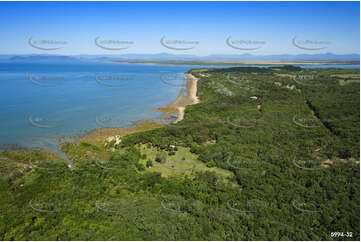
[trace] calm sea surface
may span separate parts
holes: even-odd
[[[199,66],[169,66],[89,62],[18,63],[20,62],[7,63],[1,62],[0,67],[0,144],[16,144],[29,148],[44,148],[57,151],[57,138],[64,136],[69,137],[103,127],[128,127],[138,120],[151,120],[159,118],[161,114],[152,110],[155,108],[163,106],[174,100],[182,87],[176,86],[182,82],[169,79],[176,74],[178,79],[185,72],[193,68],[199,68]],[[359,68],[359,65],[324,65],[322,66],[301,66],[308,68]],[[162,78],[168,82],[177,85],[168,85],[162,82]],[[215,66],[221,68],[226,66]]]

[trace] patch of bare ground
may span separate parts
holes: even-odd
[[[209,145],[216,144],[216,140],[210,140],[203,143],[204,144]]]
[[[139,132],[141,132],[164,126],[164,125],[158,122],[154,122],[147,120],[141,120],[137,122],[135,127],[123,128],[105,128],[93,131],[92,133],[79,139],[80,142],[86,142],[90,143],[97,142],[101,142],[105,141],[107,137],[119,135],[119,136],[123,136],[134,133]]]
[[[325,168],[327,168],[335,164],[340,163],[345,163],[352,162],[358,164],[360,163],[360,160],[356,158],[343,159],[337,158],[339,159],[327,159],[323,161],[322,160],[321,166]]]

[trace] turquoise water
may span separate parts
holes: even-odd
[[[200,66],[166,66],[93,62],[41,63],[0,63],[0,144],[16,144],[29,148],[45,148],[56,151],[57,138],[61,136],[69,137],[102,127],[128,127],[138,120],[149,120],[158,119],[162,114],[152,109],[164,106],[175,99],[182,87],[163,84],[161,80],[162,73],[176,73],[180,75],[188,70]],[[314,68],[319,67],[359,68],[359,65],[347,66],[305,66]],[[217,66],[218,69],[226,66]]]
[[[126,127],[132,125],[133,121],[159,118],[162,114],[151,110],[163,106],[174,100],[182,87],[166,85],[160,80],[161,72],[183,73],[191,67],[173,66],[161,66],[118,64],[93,62],[89,63],[76,62],[76,63],[0,63],[0,144],[16,144],[29,148],[50,148],[56,138],[63,135],[68,136],[79,134],[94,129],[105,127]]]

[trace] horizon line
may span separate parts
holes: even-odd
[[[175,53],[161,52],[158,52],[154,53],[114,53],[98,54],[84,53],[72,54],[40,53],[30,53],[8,54],[0,54],[0,56],[17,55],[47,55],[52,56],[50,55],[57,56],[68,56],[89,55],[100,55],[104,56],[109,55],[107,56],[116,55],[155,55],[164,54],[177,56],[178,55],[185,55],[201,57],[206,57],[214,55],[229,55],[229,56],[233,55],[237,56],[241,55],[262,56],[283,55],[291,55],[295,56],[300,55],[349,55],[360,55],[360,53],[346,53],[338,54],[330,52],[322,53],[305,53],[293,54],[289,53],[289,54],[285,53],[285,54],[280,53],[274,54],[262,54],[242,53],[236,54],[218,53],[205,55],[201,55],[184,53]]]

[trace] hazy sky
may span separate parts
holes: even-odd
[[[35,2],[31,3],[19,2],[0,2],[0,9],[0,54],[115,54],[138,53],[162,53],[209,55],[210,54],[238,54],[249,53],[257,55],[270,54],[331,53],[342,54],[359,53],[360,41],[360,7],[359,2],[152,2],[69,2],[64,3],[44,2]],[[194,41],[188,45],[180,43],[176,44],[167,42],[169,46],[180,48],[194,47],[190,50],[175,50],[162,46],[160,41],[163,36],[165,41],[177,40],[182,41]],[[230,35],[232,40],[241,42],[230,42],[239,47],[259,48],[255,50],[240,50],[227,45],[226,40]],[[292,43],[294,36],[303,46],[312,48],[325,47],[320,50],[309,50],[295,47]],[[35,45],[44,47],[63,47],[57,50],[43,50],[32,47],[28,42],[30,37]],[[95,45],[94,41],[96,37],[102,46],[114,48],[123,47],[129,47],[124,50],[106,50]],[[108,40],[119,41],[116,43],[103,42]],[[42,39],[49,42],[38,44]],[[128,44],[118,42],[128,40]]]

